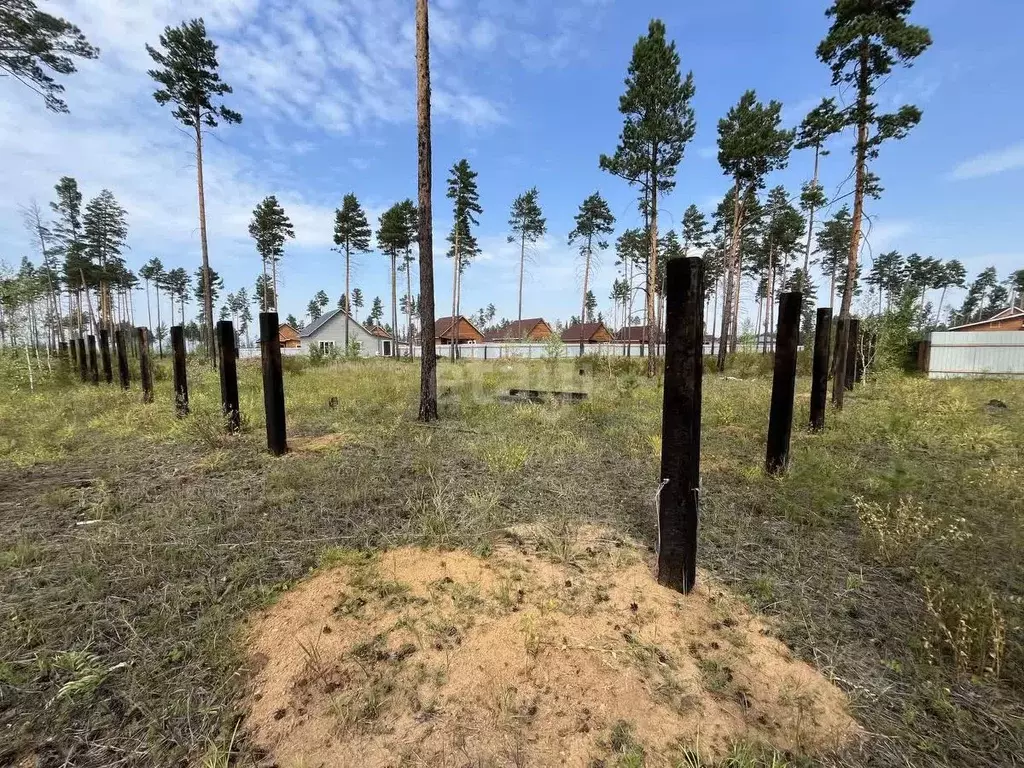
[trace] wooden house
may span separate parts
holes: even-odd
[[[979,332],[988,331],[1005,331],[1024,330],[1024,310],[1019,307],[1009,306],[986,319],[957,326],[949,329],[951,331]]]
[[[282,323],[279,327],[279,340],[281,348],[299,348],[301,344],[299,331],[288,323]]]
[[[586,344],[605,343],[613,341],[613,336],[602,322],[592,322],[588,323],[577,323],[570,326],[561,333],[561,340],[566,343],[578,343],[582,342]]]
[[[542,318],[537,317],[511,321],[501,328],[488,331],[484,334],[484,341],[492,343],[525,341],[526,342],[543,342],[552,336],[553,332],[549,324]]]
[[[641,343],[647,344],[649,338],[648,325],[634,325],[624,327],[619,330],[615,336],[616,340],[620,342]]]
[[[484,342],[484,336],[465,316],[459,316],[453,320],[451,316],[438,318],[435,322],[435,344],[451,344],[454,340],[456,344],[476,343]]]

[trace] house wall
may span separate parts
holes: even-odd
[[[444,334],[439,335],[439,340],[449,343],[456,334],[458,334],[459,343],[474,342],[483,342],[483,336],[476,331],[463,317],[456,327]]]
[[[543,341],[547,339],[552,335],[552,331],[546,322],[541,322],[534,326],[527,335],[527,338],[532,341]]]
[[[302,347],[307,350],[323,341],[333,341],[335,346],[339,353],[345,353],[345,321],[346,317],[343,312],[339,312],[322,326],[308,336],[302,337]],[[377,356],[381,354],[383,340],[375,337],[354,321],[349,319],[349,341],[355,340],[361,344],[360,352],[362,356]]]
[[[930,349],[928,365],[928,378],[983,377],[1003,377],[1024,378],[1024,331],[987,331],[965,331],[933,332],[930,336]]]

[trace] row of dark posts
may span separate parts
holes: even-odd
[[[696,563],[700,492],[700,454],[703,358],[704,266],[702,258],[673,259],[666,262],[666,347],[662,430],[661,483],[658,496],[658,582],[683,593],[690,593],[696,582]],[[783,474],[788,467],[793,422],[802,295],[799,291],[781,294],[775,344],[774,368],[766,450],[766,472],[775,475]],[[816,318],[809,428],[814,433],[824,428],[830,361],[831,308],[818,308]],[[854,340],[847,358],[847,387],[860,380],[859,344]],[[859,339],[859,320],[851,319],[851,340]]]
[[[284,395],[278,316],[276,312],[260,313],[262,345],[262,365],[268,449],[275,455],[287,453]],[[108,384],[114,383],[109,331],[101,328],[99,338],[99,360],[97,356],[97,340],[94,335],[59,343],[59,355],[64,363],[77,370],[83,383],[100,384],[100,365],[104,381]],[[240,413],[236,358],[236,342],[232,321],[217,322],[217,344],[222,406],[228,432],[235,433],[240,429]],[[170,331],[175,411],[180,418],[189,414],[189,402],[184,331],[183,326],[171,326]],[[136,331],[138,335],[140,376],[143,403],[153,403],[153,381],[149,350],[149,330],[140,326]],[[124,331],[118,330],[113,333],[120,386],[126,390],[130,388],[130,371]]]

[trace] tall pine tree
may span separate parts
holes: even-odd
[[[354,193],[349,193],[344,196],[341,207],[336,209],[334,235],[335,250],[345,255],[345,293],[350,295],[351,256],[353,252],[369,252],[372,232],[364,212]],[[346,354],[349,348],[349,316],[346,312],[344,338]]]
[[[718,371],[724,371],[727,351],[735,348],[735,333],[730,334],[735,324],[734,314],[738,316],[741,273],[740,248],[741,235],[747,210],[746,201],[762,187],[765,176],[772,171],[786,166],[795,133],[780,128],[781,103],[770,101],[767,106],[759,102],[754,91],[749,90],[718,124],[718,160],[725,173],[733,179],[733,198],[732,227],[726,264],[727,277],[724,293],[721,335],[717,363]]]
[[[583,201],[576,216],[574,229],[569,233],[568,240],[569,245],[577,245],[583,265],[583,282],[581,308],[581,318],[587,317],[587,297],[590,292],[589,281],[595,253],[607,248],[608,244],[605,238],[613,232],[615,219],[606,202],[599,193],[595,192]],[[584,354],[584,335],[581,328],[580,339],[580,356]]]
[[[260,311],[277,311],[276,299],[277,295],[276,264],[283,255],[286,240],[295,237],[293,225],[274,195],[267,197],[257,205],[253,211],[253,217],[249,225],[248,232],[255,242],[257,251],[261,257],[265,284],[267,279],[267,265],[269,261],[272,267],[272,290],[270,294],[274,299],[274,303],[262,306]],[[268,298],[266,290],[262,298]]]
[[[450,246],[448,257],[452,259],[453,269],[452,317],[455,324],[460,311],[461,285],[461,277],[467,265],[481,252],[472,228],[478,224],[476,216],[484,212],[479,203],[479,196],[477,184],[477,173],[471,169],[467,160],[463,159],[453,165],[448,178],[446,196],[453,201],[453,226],[448,238]],[[451,348],[451,359],[455,360],[457,344],[454,333]]]
[[[843,405],[847,352],[849,345],[849,322],[858,263],[865,194],[879,194],[877,179],[868,169],[868,161],[877,158],[881,144],[890,139],[903,139],[920,120],[922,114],[917,107],[906,104],[893,113],[879,114],[876,96],[877,89],[898,64],[908,66],[930,46],[931,38],[926,28],[908,23],[907,19],[913,7],[913,0],[835,0],[825,14],[833,23],[817,50],[817,57],[831,68],[833,85],[852,88],[854,101],[848,111],[848,120],[856,129],[854,176],[855,180],[851,238],[839,317],[843,321],[834,366],[833,401],[838,409]]]
[[[231,87],[221,80],[218,70],[217,47],[207,35],[202,18],[184,22],[177,27],[167,27],[159,38],[160,50],[146,44],[146,49],[157,68],[147,72],[159,85],[153,96],[160,105],[173,105],[173,118],[194,133],[197,179],[202,270],[211,274],[207,234],[203,157],[203,130],[215,128],[220,120],[230,125],[242,122],[242,114],[214,101],[232,92]],[[201,281],[204,291],[203,304],[207,340],[214,340],[213,312],[214,298],[208,289],[212,289],[214,282],[212,274]],[[214,343],[207,343],[207,352],[213,362],[215,353]]]
[[[674,189],[676,171],[682,160],[685,146],[693,137],[696,125],[691,101],[695,91],[692,72],[683,78],[680,71],[680,58],[674,42],[667,42],[664,22],[656,19],[650,21],[647,35],[641,37],[635,45],[625,81],[626,91],[620,98],[619,110],[624,115],[624,124],[614,156],[600,156],[600,167],[641,188],[642,205],[648,217],[647,304],[648,336],[655,338],[656,325],[654,301],[658,248],[658,194]],[[655,355],[648,355],[647,376],[654,376],[656,371]]]
[[[533,245],[545,235],[547,230],[546,221],[538,202],[538,189],[533,187],[514,199],[510,213],[509,226],[512,232],[507,239],[509,243],[518,243],[520,248],[520,263],[518,293],[518,322],[516,332],[516,339],[523,341],[522,323],[523,283],[527,245]]]

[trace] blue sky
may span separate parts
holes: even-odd
[[[45,206],[60,175],[75,175],[87,199],[108,187],[129,211],[129,263],[134,269],[153,256],[193,272],[200,262],[194,167],[188,140],[153,99],[144,44],[155,40],[164,26],[201,14],[221,48],[222,77],[236,89],[229,103],[244,114],[244,124],[220,128],[208,144],[206,169],[211,264],[225,279],[226,291],[252,285],[261,265],[245,230],[253,208],[266,194],[276,194],[295,224],[296,234],[279,269],[282,314],[302,315],[311,296],[322,287],[335,302],[343,289],[343,263],[330,248],[334,209],[346,192],[355,192],[373,219],[396,200],[416,196],[413,0],[150,0],[42,0],[40,6],[75,21],[103,53],[66,81],[71,115],[47,114],[36,96],[8,81],[0,82],[0,148],[8,178],[0,194],[1,259],[11,263],[32,252],[18,210],[33,199]],[[464,275],[463,309],[466,314],[493,301],[500,316],[515,317],[518,252],[505,242],[509,206],[516,195],[535,184],[550,228],[528,268],[523,315],[565,320],[579,308],[580,273],[566,237],[580,201],[597,189],[607,198],[621,228],[639,225],[634,189],[598,170],[598,154],[614,150],[622,120],[616,108],[632,46],[652,16],[662,18],[696,84],[697,133],[678,172],[676,189],[662,203],[661,230],[674,226],[691,201],[709,213],[728,186],[715,159],[716,122],[747,88],[784,103],[784,118],[792,126],[825,95],[838,95],[813,51],[826,29],[825,2],[744,0],[714,3],[626,0],[432,0],[431,20],[434,91],[435,276],[439,315],[450,306],[451,268],[443,238],[452,223],[443,185],[450,166],[464,156],[478,172],[483,212],[478,233],[484,254]],[[864,256],[891,249],[963,260],[971,275],[992,264],[1002,277],[1024,265],[1017,227],[1024,174],[1024,135],[1018,78],[1024,59],[1019,41],[1024,5],[994,0],[975,2],[967,14],[957,0],[919,0],[913,19],[930,28],[935,43],[913,68],[894,75],[879,94],[883,106],[917,103],[925,118],[907,140],[886,146],[874,168],[886,190],[881,200],[868,203],[871,225]],[[359,256],[352,281],[369,298],[390,296],[386,258],[375,252]],[[838,136],[822,166],[827,192],[849,191],[851,135]],[[787,168],[767,180],[796,192],[810,174],[812,156],[798,151]],[[594,281],[600,308],[609,316],[614,253],[605,252]]]

